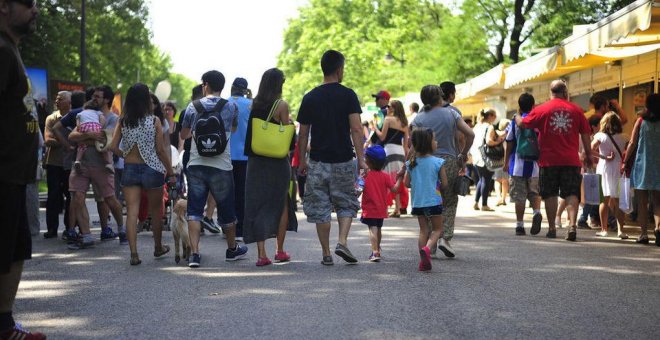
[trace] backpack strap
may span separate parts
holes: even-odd
[[[216,103],[216,104],[211,112],[214,112],[221,113],[224,107],[228,102],[228,101],[222,98]]]
[[[204,107],[199,99],[192,101],[192,103],[193,105],[199,116],[206,112],[205,108]]]

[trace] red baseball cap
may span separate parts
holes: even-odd
[[[386,90],[381,90],[376,94],[372,94],[372,97],[377,98],[377,99],[382,98],[388,100],[390,100],[391,97],[389,92],[385,91]]]

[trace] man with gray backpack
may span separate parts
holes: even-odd
[[[542,216],[540,211],[541,199],[539,195],[539,168],[537,162],[539,156],[538,141],[535,129],[525,129],[518,127],[514,124],[508,124],[505,148],[505,159],[503,171],[508,172],[511,177],[510,188],[509,192],[511,199],[515,204],[517,222],[515,231],[516,235],[522,236],[526,234],[523,220],[526,200],[529,200],[534,210],[530,234],[535,235],[541,231]],[[530,94],[524,93],[518,98],[519,112],[522,118],[526,117],[535,105],[535,98]]]
[[[205,73],[202,77],[202,88],[204,97],[190,103],[187,108],[182,123],[181,138],[185,139],[192,138],[189,163],[187,167],[188,189],[188,199],[187,208],[189,231],[192,253],[189,262],[189,267],[195,268],[200,266],[201,258],[199,247],[201,222],[204,216],[204,208],[209,191],[218,204],[218,222],[226,233],[227,239],[226,261],[234,261],[244,257],[248,250],[246,246],[237,245],[235,238],[236,217],[235,212],[233,170],[230,154],[229,138],[231,133],[237,126],[238,109],[236,105],[220,97],[226,81],[223,74],[214,70]]]

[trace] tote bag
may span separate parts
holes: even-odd
[[[619,209],[626,214],[632,213],[633,209],[632,201],[633,195],[633,191],[631,188],[630,179],[624,175],[619,179]]]
[[[584,189],[584,204],[599,205],[600,203],[600,185],[601,183],[599,175],[594,173],[586,173],[583,175]]]
[[[266,120],[258,118],[252,118],[252,139],[251,143],[252,151],[256,154],[262,156],[281,159],[287,156],[295,130],[294,125],[284,125],[281,121],[277,124],[270,121],[280,100],[276,100],[272,107]]]

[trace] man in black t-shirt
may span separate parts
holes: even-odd
[[[309,222],[316,224],[317,230],[323,253],[322,265],[332,265],[333,261],[329,246],[329,237],[331,225],[331,213],[334,206],[339,224],[339,239],[334,252],[349,263],[358,263],[347,247],[347,239],[352,220],[356,216],[359,206],[354,185],[356,179],[354,157],[357,157],[358,169],[367,169],[363,156],[363,136],[360,115],[362,111],[357,96],[353,90],[342,85],[345,57],[338,51],[330,50],[325,52],[321,60],[321,66],[324,76],[324,83],[309,92],[303,97],[297,120],[300,124],[299,137],[299,172],[307,177],[306,189],[303,208]],[[308,164],[306,150],[310,136],[311,140]]]
[[[35,104],[32,98],[31,87],[17,45],[23,37],[35,30],[38,11],[34,1],[18,1],[0,0],[0,114],[4,122],[0,125],[0,183],[4,194],[0,196],[0,339],[46,339],[42,333],[30,333],[17,327],[12,316],[13,305],[22,274],[24,261],[31,258],[32,248],[31,237],[27,221],[26,198],[26,185],[35,182],[36,176],[39,127]]]

